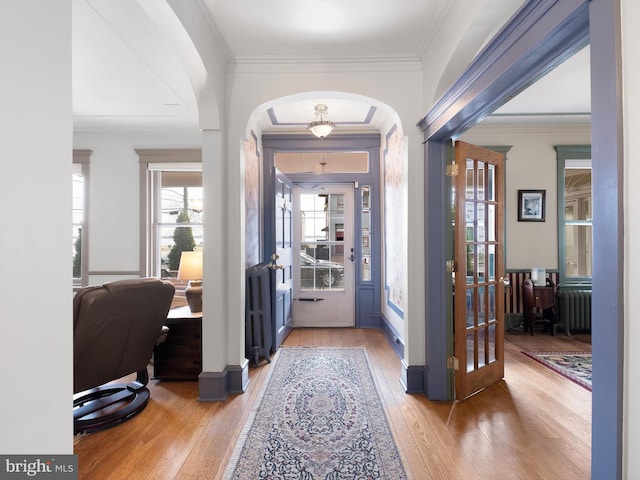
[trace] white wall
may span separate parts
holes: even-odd
[[[505,198],[506,208],[505,216],[506,240],[506,269],[528,269],[532,267],[539,267],[550,269],[558,269],[557,230],[557,165],[555,145],[591,145],[589,125],[572,126],[568,125],[542,126],[538,125],[522,126],[510,126],[502,125],[488,126],[478,125],[460,138],[464,141],[482,146],[513,146],[507,153]],[[546,189],[546,207],[545,222],[517,222],[517,193],[518,189]]]
[[[640,282],[637,273],[640,268],[640,254],[638,250],[640,243],[640,217],[634,214],[638,207],[637,190],[640,180],[640,141],[637,134],[640,129],[640,62],[636,49],[640,43],[640,31],[636,24],[636,19],[640,18],[640,4],[635,0],[621,0],[622,14],[622,42],[624,121],[624,221],[625,229],[624,254],[625,262],[624,281],[625,287],[624,292],[625,354],[624,361],[625,369],[623,382],[625,390],[623,399],[624,405],[625,433],[623,455],[623,478],[633,479],[640,478],[640,436],[640,377],[634,368],[640,364],[640,297],[637,293],[640,289]]]
[[[72,249],[71,236],[72,110],[71,87],[71,0],[30,0],[5,0],[0,17],[0,57],[2,61],[0,80],[0,144],[2,148],[2,188],[0,192],[0,250],[3,254],[0,290],[3,341],[0,350],[2,394],[0,449],[1,454],[73,454],[72,383],[72,308],[71,281]]]

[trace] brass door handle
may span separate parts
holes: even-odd
[[[278,264],[277,263],[277,259],[281,258],[280,257],[277,253],[273,253],[271,256],[271,262],[268,266],[269,269],[275,270],[280,269],[284,269],[284,265]]]

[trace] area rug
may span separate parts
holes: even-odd
[[[336,480],[341,479],[389,479],[400,480],[408,478],[395,443],[363,348],[314,348],[282,347],[269,367],[270,371],[259,399],[236,446],[223,478],[247,480],[268,479]]]
[[[528,352],[524,351],[522,353],[580,385],[588,390],[592,390],[592,356],[591,352],[538,352],[532,351]]]

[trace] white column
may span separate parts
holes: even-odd
[[[227,246],[226,234],[227,228],[227,179],[224,152],[221,131],[205,130],[202,134],[202,157],[204,200],[204,214],[203,223],[204,227],[203,274],[203,335],[202,339],[203,349],[203,372],[222,372],[227,364],[226,354],[227,346],[228,301],[229,292]]]
[[[420,140],[419,129],[411,130],[410,142],[405,136],[405,149],[408,153],[407,174],[408,215],[407,224],[407,250],[408,254],[407,275],[407,309],[405,317],[405,361],[409,366],[425,365],[426,359],[426,338],[425,301],[425,262],[424,253],[425,249],[424,228],[425,211],[424,182],[424,163],[423,146]]]
[[[248,382],[248,362],[244,357],[244,238],[243,161],[226,154],[221,131],[203,131],[202,145],[203,178],[205,211],[204,224],[203,324],[203,371],[199,379],[200,400],[222,400],[231,392],[243,392]]]
[[[3,386],[3,397],[0,412],[0,451],[4,454],[73,454],[72,385],[72,270],[71,169],[72,163],[71,0],[3,0],[0,18],[0,57],[2,61],[0,80],[0,136],[2,183],[0,191],[0,268],[0,298],[2,325],[2,346],[0,350],[0,382]]]

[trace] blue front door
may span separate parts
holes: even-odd
[[[283,174],[274,168],[273,184],[274,192],[272,242],[273,246],[271,256],[273,301],[272,302],[272,313],[274,350],[279,347],[292,328],[291,310],[293,297],[292,238],[292,203],[293,199],[292,190],[292,182]]]

